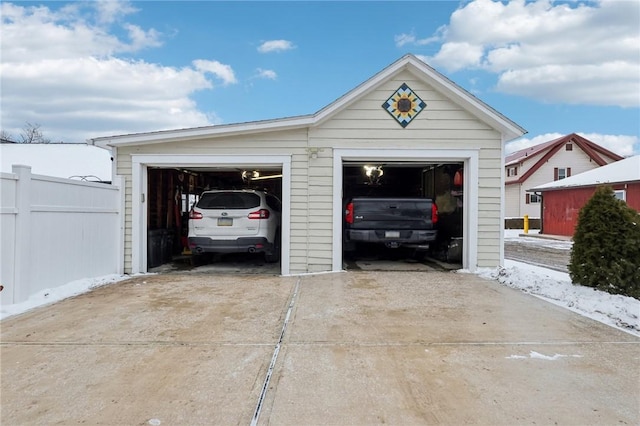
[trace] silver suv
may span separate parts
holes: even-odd
[[[280,258],[280,245],[281,203],[278,198],[263,191],[253,190],[214,190],[203,192],[195,206],[191,210],[189,220],[188,245],[193,254],[216,253],[264,253],[266,262],[278,262]]]

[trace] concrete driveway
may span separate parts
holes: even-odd
[[[1,424],[6,425],[41,424],[167,425],[225,424],[333,424],[511,424],[640,424],[640,339],[520,292],[470,274],[437,272],[353,272],[299,277],[182,274],[166,274],[138,277],[1,322]]]

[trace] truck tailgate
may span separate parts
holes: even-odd
[[[349,227],[353,229],[397,229],[428,230],[433,229],[433,224],[431,220],[432,210],[432,201],[428,199],[404,199],[396,198],[392,199],[376,198],[358,198],[352,200],[353,204],[353,222]]]

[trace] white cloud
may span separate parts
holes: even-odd
[[[0,66],[0,77],[3,89],[1,118],[2,129],[14,135],[19,134],[25,122],[39,123],[46,138],[68,142],[80,142],[90,137],[165,129],[204,126],[220,120],[214,112],[206,113],[199,111],[191,96],[196,92],[213,88],[217,79],[224,85],[237,83],[233,68],[217,61],[199,59],[184,67],[170,67],[138,60],[128,60],[115,56],[121,53],[130,53],[161,45],[162,34],[153,29],[144,29],[122,20],[129,14],[136,11],[126,2],[102,2],[72,3],[54,12],[45,6],[23,7],[18,4],[4,3],[0,6],[2,14],[2,62]],[[115,33],[123,34],[123,38],[118,38]]]
[[[413,44],[417,41],[416,40],[415,34],[406,34],[402,33],[404,34],[397,35],[393,38],[395,42],[397,47],[401,47],[407,44]]]
[[[208,72],[212,73],[218,77],[218,78],[222,79],[225,85],[232,84],[237,82],[233,69],[228,65],[223,64],[217,61],[201,60],[194,60],[193,63],[196,69],[200,71]]]
[[[617,154],[625,157],[634,155],[640,152],[640,140],[637,136],[621,135],[606,135],[590,133],[579,133],[580,135],[593,142]]]
[[[137,26],[124,22],[120,26],[128,35],[128,40],[122,40],[109,33],[109,28],[103,24],[105,20],[111,21],[126,10],[131,13],[133,9],[115,8],[120,2],[108,1],[91,3],[74,3],[54,12],[44,6],[27,7],[6,3],[1,5],[3,35],[2,40],[3,63],[10,62],[24,62],[35,61],[42,58],[50,59],[75,57],[89,55],[103,57],[125,52],[133,52],[150,47],[161,46],[160,35],[154,28],[146,31]],[[101,4],[113,4],[107,12],[100,10]],[[81,9],[82,4],[87,10]],[[106,12],[109,16],[105,17]]]
[[[544,102],[552,103],[561,102],[569,104],[578,104],[632,107],[640,105],[640,70],[636,65],[621,61],[595,65],[544,65],[525,69],[504,71],[498,78],[497,89],[503,92],[535,98]]]
[[[261,53],[266,53],[284,51],[290,50],[295,48],[292,42],[287,40],[271,40],[262,43],[257,50]]]
[[[133,52],[149,47],[158,47],[162,45],[159,39],[160,34],[156,30],[152,29],[145,31],[139,27],[135,25],[129,24],[125,24],[124,27],[128,32],[129,37],[131,40],[128,50]]]
[[[257,71],[256,78],[261,78],[275,80],[277,79],[277,75],[275,71],[271,70],[261,69],[263,68],[257,68],[256,73]]]
[[[633,107],[640,105],[640,56],[637,49],[640,44],[640,2],[607,0],[596,2],[558,3],[542,0],[527,2],[521,0],[504,3],[487,0],[475,0],[465,4],[452,14],[449,24],[436,32],[442,43],[440,50],[432,56],[421,57],[432,66],[452,71],[468,68],[483,69],[498,75],[497,89],[503,92],[531,97],[546,102]]]
[[[483,50],[482,46],[463,42],[450,42],[442,45],[440,51],[433,57],[421,56],[421,60],[432,66],[436,67],[440,64],[446,64],[447,68],[456,70],[471,66],[476,67],[480,67],[483,55]]]
[[[640,153],[640,140],[637,136],[623,135],[606,135],[594,133],[588,133],[576,132],[577,134],[619,155],[626,157]],[[557,133],[548,133],[529,138],[520,138],[506,144],[505,149],[507,154],[536,145],[550,141],[565,136],[565,134]]]
[[[418,39],[413,32],[411,34],[407,34],[403,33],[393,37],[397,47],[401,47],[405,45],[410,44],[421,46],[429,44],[440,41],[440,36],[434,36],[422,39]]]
[[[539,135],[532,138],[528,138],[522,137],[510,142],[505,145],[505,149],[506,155],[523,149],[550,141],[566,135],[558,133],[547,133],[545,134]]]
[[[137,12],[137,9],[135,8],[127,1],[99,0],[95,2],[95,7],[97,10],[97,21],[106,24],[112,23],[130,14]]]

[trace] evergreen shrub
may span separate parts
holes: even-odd
[[[640,299],[640,215],[623,201],[616,199],[613,191],[608,185],[597,188],[592,197],[580,211],[574,235],[569,267],[570,275],[573,283],[591,287],[614,294],[620,294]]]

